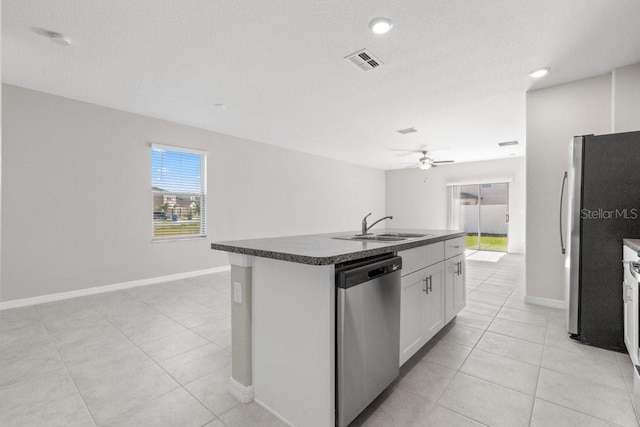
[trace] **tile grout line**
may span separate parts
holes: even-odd
[[[140,407],[159,398],[180,388],[182,388],[190,394],[192,394],[187,390],[186,390],[182,384],[161,366],[159,362],[157,362],[135,342],[117,326],[101,312],[93,306],[89,304],[91,309],[97,313],[101,317],[113,327],[117,330],[136,348],[142,352],[152,363],[147,366],[150,367],[156,365],[159,368],[174,381],[178,386],[165,393],[161,395],[141,403],[131,408],[123,413],[119,414],[108,420],[105,420],[102,424],[112,420],[116,419],[124,414]],[[145,302],[134,296],[129,294],[132,297],[142,303],[161,314],[167,316],[155,308]],[[118,376],[112,379],[117,379],[124,378],[126,374]],[[84,398],[78,389],[79,394],[86,407],[86,402],[84,402]],[[96,386],[100,385],[99,383],[87,388],[89,389]],[[170,334],[165,336],[157,338],[162,338],[173,334]],[[205,409],[212,413],[209,409],[205,407]],[[196,400],[201,404],[202,404],[197,398]],[[142,369],[146,369],[148,367],[145,367]],[[125,289],[125,293],[128,293]],[[177,357],[177,355],[171,357]],[[66,362],[62,361],[64,362],[66,367]],[[183,326],[182,324],[179,325]],[[74,382],[75,385],[75,379]],[[95,418],[94,421],[95,424]]]
[[[134,347],[141,351],[152,363],[148,367],[154,366],[154,365],[158,367],[175,381],[178,386],[182,385],[176,380],[168,373],[152,358],[134,342],[131,339],[128,335],[127,335],[102,313],[95,308],[96,307],[90,306],[94,311],[113,327],[121,333],[128,341],[132,343]],[[178,389],[180,387],[177,387],[164,394],[155,398],[148,400],[137,405],[124,412],[117,415],[110,419],[104,421],[100,424],[103,424],[109,421],[116,419],[130,411],[138,408],[145,404],[155,400],[158,398]],[[124,374],[111,379],[118,379],[123,378],[128,374]],[[92,388],[101,384],[96,384],[86,389]],[[80,395],[84,403],[84,398],[81,393]],[[94,422],[98,427],[98,423],[96,423],[94,418]],[[146,369],[147,367],[142,368]]]
[[[465,358],[465,359],[456,371],[456,373],[452,379],[447,385],[439,397],[436,401],[437,404],[439,404],[440,400],[450,386],[453,381],[453,378],[459,374],[468,375],[479,380],[502,388],[520,393],[529,396],[529,395],[518,390],[515,390],[492,382],[461,371],[462,368],[472,353],[476,348],[478,344],[482,339],[493,323],[500,311],[504,306],[515,290],[515,287],[514,287],[505,301],[499,308],[498,312],[493,316],[491,321],[487,327],[482,330],[482,334],[476,342],[469,353]],[[457,414],[473,420],[482,424],[485,425],[485,424],[475,419],[463,414],[461,414],[445,406],[449,410]],[[481,286],[487,280],[491,277],[493,277],[493,274],[491,274],[477,286]],[[535,396],[533,396],[532,409],[533,407],[533,402],[535,402]],[[478,288],[476,287],[474,291]]]
[[[457,369],[456,372],[438,398],[435,403],[440,405],[440,401],[453,381],[454,378],[460,373],[465,375],[469,375],[461,371],[461,369],[484,336],[495,319],[497,313],[495,314],[487,327],[483,330],[481,335],[463,361]],[[470,419],[484,425],[487,425],[480,421],[460,413],[445,406],[441,405],[451,411],[466,418]],[[485,381],[487,381],[479,378],[478,379]],[[479,286],[484,282],[483,280]],[[500,310],[502,307],[500,305]],[[432,362],[437,363],[438,362]]]
[[[163,312],[157,308],[153,306],[146,301],[141,299],[140,298],[130,294],[133,298],[146,305],[152,309],[172,320],[188,330],[189,330],[211,343],[217,345],[222,348],[226,351],[231,353],[225,349],[221,346],[219,344],[215,343],[203,335],[193,329],[210,322],[208,321],[202,323],[191,327],[184,324],[178,320]],[[230,315],[228,316],[226,315],[218,319],[214,319],[212,322],[232,317]],[[219,312],[212,308],[203,305],[194,301],[195,302],[205,308],[210,309],[216,312]],[[170,334],[165,336],[157,337],[157,339],[172,335]],[[222,295],[226,295],[220,291]],[[192,301],[193,301],[191,298],[187,298]],[[187,351],[184,352],[180,354],[186,353]],[[197,284],[193,286],[198,286]],[[221,312],[220,312],[222,314],[226,314]],[[118,327],[114,325],[114,327]]]
[[[82,309],[96,314],[125,338],[137,349],[149,359],[150,363],[148,367],[156,365],[171,378],[176,382],[177,386],[171,390],[161,395],[133,407],[123,413],[119,414],[112,418],[103,421],[103,423],[109,422],[125,414],[162,397],[181,388],[186,391],[190,395],[214,417],[205,423],[209,423],[217,419],[234,408],[230,408],[219,415],[215,413],[208,408],[183,385],[168,372],[134,341],[108,318],[92,304],[87,301],[84,297],[73,298],[81,303]],[[57,344],[53,339],[36,304],[29,307],[31,307],[37,319],[38,324],[46,333],[48,344],[52,346],[60,360],[80,399],[87,413],[91,418],[94,425],[98,425],[83,396],[79,389],[73,376],[71,375],[68,364],[62,356]],[[153,310],[175,321],[187,330],[192,332],[206,341],[207,343],[173,356],[167,360],[197,349],[210,344],[214,345],[227,353],[230,353],[225,348],[192,329],[208,322],[202,323],[193,327],[189,327],[172,318],[140,298],[131,294],[125,290],[124,293],[134,300],[144,304]],[[68,317],[73,317],[80,312],[71,312]],[[218,292],[223,297],[228,298],[229,296],[222,292]],[[231,316],[224,316],[219,319],[223,319]],[[202,376],[193,380],[196,381],[202,378]],[[99,383],[87,388],[96,387]],[[172,335],[168,334],[157,339]],[[226,425],[222,420],[218,420],[224,425]],[[126,375],[122,375],[117,377],[118,379]]]
[[[576,409],[561,404],[544,398],[536,397],[537,400],[540,400],[562,408],[567,409],[573,412],[576,412],[580,414],[606,423],[613,427],[623,427],[623,426],[612,421],[602,418],[598,416],[589,414]]]
[[[624,373],[623,363],[620,360],[620,358],[617,354],[616,358],[617,358],[619,368],[622,372],[624,382],[627,387],[627,391],[636,419],[637,423],[638,421],[638,425],[640,425],[640,413],[634,401],[633,396],[633,392],[636,373],[635,370],[636,369],[632,362],[631,364],[633,372],[633,381],[631,385],[632,390],[630,391],[628,386],[626,377]]]
[[[529,416],[529,427],[533,421],[533,416],[536,404],[536,400],[538,399],[538,393],[542,371],[542,365],[544,360],[544,356],[547,348],[546,343],[548,333],[549,329],[547,325],[547,330],[545,334],[545,342],[543,345],[542,354],[539,367],[538,368],[538,375],[536,381],[536,385],[534,394],[534,398]]]
[[[95,426],[98,425],[93,414],[89,409],[84,398],[80,392],[75,380],[71,374],[68,366],[66,361],[62,357],[60,352],[56,344],[53,340],[49,331],[43,321],[39,311],[33,306],[36,313],[48,337],[51,344],[54,348],[59,357],[62,362],[64,367],[76,390],[77,394],[81,401],[83,406],[91,418]]]
[[[600,387],[606,387],[617,390],[622,391],[622,390],[610,385],[601,383],[566,372],[550,367],[543,366],[544,362],[544,356],[548,349],[548,348],[564,350],[560,347],[553,345],[547,344],[547,340],[549,331],[549,326],[551,322],[549,318],[549,323],[547,329],[543,351],[543,357],[541,362],[536,391],[535,398],[549,403],[581,414],[590,417],[594,418],[613,425],[619,425],[617,424],[595,415],[584,412],[575,408],[569,407],[558,402],[551,401],[538,396],[539,385],[542,374],[542,369],[578,378]],[[621,367],[619,360],[616,354],[616,364],[620,370]],[[532,410],[530,423],[532,422],[533,412],[533,407]],[[625,382],[625,391],[628,395],[628,390],[626,388],[626,380]],[[631,403],[635,414],[635,408],[632,401]],[[624,373],[619,372],[622,376],[624,382]],[[552,315],[550,311],[549,317]]]
[[[154,359],[126,334],[102,313],[92,306],[91,308],[95,311],[106,321],[119,331],[128,340],[147,357],[153,362],[150,366],[154,365],[158,367],[175,382],[179,386],[167,392],[154,398],[146,401],[108,420],[105,420],[104,423],[116,419],[121,416],[150,402],[158,399],[180,388],[181,388],[194,398],[202,406],[214,416],[213,420],[206,421],[209,423],[220,417],[212,411],[202,402],[195,396],[181,383],[158,362]],[[130,294],[125,289],[125,292],[135,299],[161,314],[167,317],[189,330],[191,329],[152,306],[145,301],[135,296]],[[212,344],[225,351],[227,350],[209,340],[205,337],[201,337],[204,339],[209,342],[209,343],[173,356],[163,362],[187,353],[187,352]],[[163,338],[174,334],[169,334],[158,338]],[[194,379],[193,383],[203,377],[201,377]],[[80,395],[85,405],[84,398]],[[198,336],[202,336],[193,330]],[[123,375],[117,378],[125,377]]]
[[[181,383],[159,363],[162,362],[157,362],[146,352],[141,348],[114,324],[101,313],[96,310],[101,316],[115,328],[119,330],[129,341],[141,351],[157,366],[167,375],[178,384],[179,387],[177,387],[162,395],[142,403],[127,411],[125,413],[140,407],[180,388],[181,388],[194,398],[196,401],[215,417],[211,420],[207,421],[205,425],[215,420],[228,411],[226,411],[219,415],[210,410],[210,409],[187,389],[186,386]],[[130,296],[171,319],[187,329],[195,333],[205,339],[209,343],[184,352],[163,361],[163,362],[203,347],[210,344],[218,347],[227,352],[225,349],[202,336],[195,331],[174,319],[142,300],[133,295]],[[189,382],[192,383],[209,374],[206,374]],[[124,413],[112,418],[112,420],[125,414]],[[163,338],[174,334],[170,334],[159,338]]]
[[[134,295],[131,295],[132,297],[145,304],[151,308],[166,316],[192,332],[206,340],[209,343],[173,356],[165,361],[173,358],[187,353],[193,350],[201,348],[207,345],[212,344],[220,348],[225,352],[230,353],[226,349],[219,345],[213,342],[193,329],[194,328],[202,325],[202,324],[194,326],[193,328],[185,326],[177,320],[166,314],[162,312],[155,307],[147,303],[148,302],[139,298]],[[214,419],[207,421],[205,425],[217,419],[219,419],[226,427],[226,423],[220,419],[220,417],[234,409],[237,405],[234,406],[223,412],[219,414],[215,413],[211,410],[186,387],[186,385],[181,384],[178,380],[161,366],[159,362],[155,363],[169,376],[184,390],[192,396],[199,403],[207,410],[214,415]],[[193,380],[189,384],[199,380],[205,376],[209,374],[209,373]],[[138,347],[141,351],[145,352],[142,348]],[[132,343],[137,346],[136,342]],[[220,293],[224,295],[221,291]]]

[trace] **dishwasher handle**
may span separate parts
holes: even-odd
[[[398,256],[392,256],[385,259],[379,260],[374,259],[369,262],[357,263],[351,266],[346,266],[336,270],[336,287],[347,289],[365,282],[379,278],[400,271],[402,267],[402,259]]]

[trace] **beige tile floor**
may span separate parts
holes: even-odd
[[[230,313],[228,272],[213,275],[0,312],[0,426],[279,426],[283,424],[256,404],[240,404],[226,392],[230,369]],[[468,261],[468,307],[402,368],[400,377],[353,424],[375,426],[572,426],[638,426],[631,402],[632,366],[625,355],[581,345],[570,340],[564,331],[563,311],[524,304],[524,257],[510,254],[497,262]]]
[[[631,363],[627,355],[582,345],[570,339],[565,331],[564,311],[524,303],[524,256],[508,255],[496,262],[467,261],[467,306],[453,321],[401,368],[400,378],[375,401],[353,424],[368,426],[559,426],[638,426],[630,394],[633,383]]]

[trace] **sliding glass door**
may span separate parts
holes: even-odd
[[[459,229],[467,232],[467,249],[474,250],[481,250],[506,252],[508,247],[508,183],[485,183],[481,184],[461,185],[449,186],[449,227],[453,229]]]

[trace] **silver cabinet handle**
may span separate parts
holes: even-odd
[[[625,302],[629,302],[633,300],[633,298],[629,296],[628,297],[627,290],[632,290],[632,286],[624,284],[625,292],[624,291],[623,301]]]
[[[423,279],[423,280],[425,283],[425,287],[423,290],[428,296],[429,292],[432,292],[432,276],[430,275]]]
[[[458,249],[462,246],[459,245],[455,245],[454,247],[453,245],[453,248]]]

